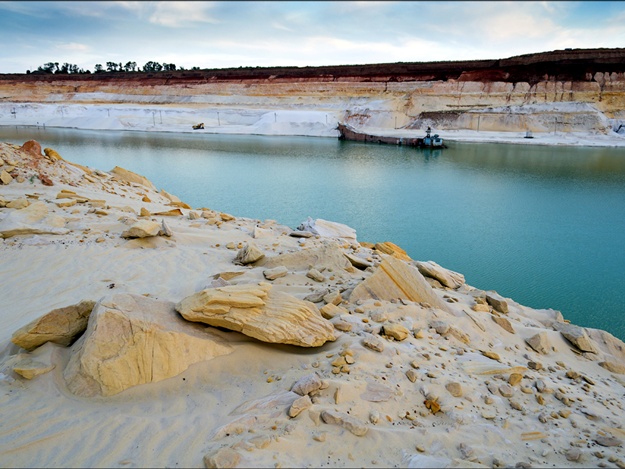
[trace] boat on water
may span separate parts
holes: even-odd
[[[385,144],[389,144],[410,146],[422,148],[447,148],[442,139],[438,134],[431,135],[431,127],[427,128],[425,137],[401,137],[377,136],[357,131],[350,126],[346,124],[339,123],[337,129],[340,131],[339,140],[360,141],[358,142]]]

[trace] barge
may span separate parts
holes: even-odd
[[[339,140],[360,141],[358,142],[383,144],[402,145],[423,148],[447,148],[442,139],[438,134],[430,135],[432,130],[428,127],[425,137],[401,137],[377,136],[359,132],[348,125],[339,123],[337,129],[340,131]]]

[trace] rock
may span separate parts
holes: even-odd
[[[551,346],[549,342],[548,337],[546,332],[540,332],[525,340],[528,345],[536,352],[542,354],[548,354],[549,350]]]
[[[385,335],[394,339],[398,341],[402,341],[406,339],[410,334],[410,330],[402,325],[398,324],[388,324],[383,326],[381,330],[381,334]]]
[[[324,282],[325,278],[317,269],[311,268],[306,274],[307,277],[317,282]]]
[[[388,242],[377,243],[374,245],[374,249],[379,252],[384,254],[389,255],[401,260],[408,261],[412,260],[407,254],[405,250],[393,243],[386,241]]]
[[[509,320],[503,317],[501,317],[493,315],[494,316],[491,316],[492,320],[502,328],[508,332],[512,334],[515,334],[514,328],[512,326]]]
[[[324,302],[327,304],[333,304],[338,306],[343,300],[343,299],[339,290],[334,290],[323,297]]]
[[[321,412],[321,419],[327,424],[339,425],[357,436],[363,436],[368,432],[368,428],[364,422],[346,413],[329,410],[325,410]]]
[[[421,274],[427,277],[433,278],[439,281],[443,285],[452,289],[457,289],[465,283],[465,279],[462,274],[449,270],[442,267],[433,261],[421,262],[417,260],[416,265]]]
[[[10,184],[13,180],[13,178],[7,171],[3,170],[0,173],[0,182],[2,182],[2,184],[6,185]]]
[[[620,439],[603,435],[600,435],[595,438],[594,439],[595,442],[601,446],[606,447],[613,447],[620,446],[624,443]]]
[[[336,241],[325,240],[319,245],[311,248],[307,248],[294,252],[263,259],[260,264],[267,268],[271,268],[279,266],[286,266],[290,271],[301,270],[308,270],[310,266],[314,266],[319,270],[325,270],[337,273],[342,271],[353,272],[354,268],[345,256],[343,250]]]
[[[50,148],[44,148],[44,154],[50,158],[50,159],[58,161],[59,160],[63,160],[63,159],[54,149]]]
[[[161,230],[162,226],[158,223],[150,220],[140,220],[135,223],[126,231],[122,232],[121,237],[126,239],[131,238],[144,238],[157,236]]]
[[[378,352],[382,352],[384,349],[384,345],[382,341],[376,338],[372,337],[368,337],[363,340],[363,345],[370,349]]]
[[[69,361],[64,371],[64,377],[71,392],[86,397],[98,395],[107,396],[119,393],[133,386],[159,381],[177,375],[193,364],[232,352],[232,348],[210,332],[204,327],[186,322],[177,315],[171,302],[151,299],[140,295],[119,294],[104,298],[93,308],[86,332],[72,347]]]
[[[450,328],[449,324],[447,322],[438,320],[437,321],[433,321],[430,323],[430,327],[435,329],[437,334],[443,335],[447,334]]]
[[[311,407],[312,405],[312,401],[308,395],[305,395],[295,400],[289,409],[288,413],[289,417],[293,418],[300,414],[303,411]]]
[[[318,347],[326,342],[335,340],[333,324],[323,318],[314,304],[294,297],[286,293],[273,290],[270,284],[265,283],[258,285],[234,285],[203,290],[184,299],[176,305],[176,310],[187,320],[224,328],[236,331],[265,342],[289,344],[305,347]]]
[[[306,375],[297,380],[292,386],[291,391],[301,396],[307,395],[322,388],[323,382],[317,374],[313,373],[312,374]]]
[[[55,368],[55,365],[49,364],[45,364],[41,362],[33,360],[29,358],[24,358],[15,363],[12,368],[14,372],[29,380],[35,377],[48,372]]]
[[[344,308],[335,305],[331,303],[324,305],[320,310],[320,312],[323,317],[328,320],[340,315],[348,313]]]
[[[116,179],[124,182],[138,184],[154,190],[157,188],[145,177],[131,171],[125,169],[118,166],[115,166],[110,172],[114,177]]]
[[[621,374],[625,374],[625,365],[618,363],[610,361],[604,361],[599,363],[599,367],[600,366],[609,371],[613,373]]]
[[[40,143],[34,140],[30,140],[26,142],[20,147],[20,150],[29,153],[34,156],[43,156],[42,153],[42,149]]]
[[[494,293],[486,293],[486,300],[493,308],[501,313],[507,314],[509,311],[507,301],[498,295]]]
[[[335,238],[341,238],[349,240],[356,241],[356,230],[346,225],[340,223],[328,221],[321,219],[317,219],[313,220],[310,216],[298,228],[299,231],[308,231],[314,234],[322,237]]]
[[[499,361],[501,360],[499,354],[495,353],[497,352],[487,351],[481,351],[482,355],[493,360]]]
[[[521,382],[523,378],[523,375],[519,373],[511,373],[508,379],[508,384],[511,386],[515,386]]]
[[[568,461],[575,462],[579,461],[581,459],[582,453],[578,448],[570,448],[565,452],[565,456]]]
[[[219,215],[222,221],[227,222],[235,220],[237,218],[234,216],[223,212],[219,214]]]
[[[499,386],[499,391],[502,396],[508,398],[513,396],[514,394],[514,388],[509,384],[501,384],[503,385]]]
[[[234,260],[234,264],[245,265],[254,263],[265,257],[265,254],[257,247],[253,244],[249,243],[239,250]]]
[[[418,374],[416,370],[414,369],[410,369],[405,373],[407,378],[412,382],[414,383],[417,379],[418,378]]]
[[[490,306],[486,304],[476,303],[471,308],[473,311],[478,312],[484,312],[489,313],[490,311]]]
[[[241,458],[239,453],[231,448],[225,447],[218,450],[210,454],[205,455],[203,459],[206,468],[213,469],[229,469],[237,467]]]
[[[369,267],[373,267],[373,263],[368,261],[367,260],[363,258],[350,253],[344,253],[345,256],[353,266],[357,268],[357,269],[364,270]]]
[[[161,227],[158,234],[160,236],[164,236],[169,237],[173,236],[173,232],[163,218],[161,221]]]
[[[333,321],[333,324],[335,328],[336,329],[343,332],[349,332],[352,330],[353,326],[351,323],[340,319]]]
[[[386,257],[371,276],[356,286],[350,296],[350,302],[354,303],[360,300],[374,299],[387,301],[401,299],[417,302],[425,302],[444,311],[448,311],[446,304],[437,295],[419,271],[406,263],[393,257]]]
[[[313,232],[307,231],[294,230],[289,233],[289,236],[293,237],[302,238],[309,238],[314,236]]]
[[[22,327],[13,333],[11,340],[13,343],[24,349],[31,351],[47,342],[51,342],[68,347],[87,327],[89,317],[95,305],[94,301],[83,301],[77,304],[53,310],[39,318]]]
[[[455,397],[461,397],[463,394],[463,390],[461,384],[457,382],[450,382],[445,385],[445,387],[450,394]]]
[[[328,288],[324,289],[318,290],[308,295],[304,298],[305,301],[309,301],[314,303],[318,303],[322,301],[324,297],[328,294]]]
[[[561,335],[576,347],[583,352],[599,353],[599,351],[584,329],[584,328],[570,324],[562,323],[554,323],[553,328],[561,333]]]
[[[29,206],[30,204],[27,199],[22,197],[11,201],[6,203],[6,207],[9,208],[20,210],[25,208]]]
[[[263,273],[264,277],[268,280],[275,280],[282,277],[286,276],[288,273],[288,269],[283,266],[279,266],[272,269],[268,269],[263,271]]]

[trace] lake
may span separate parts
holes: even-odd
[[[625,341],[625,149],[603,148],[450,143],[447,150],[429,150],[357,143],[322,138],[153,133],[0,127],[0,140],[19,144],[34,138],[44,146],[53,148],[70,161],[107,171],[118,165],[148,177],[156,186],[174,194],[193,207],[205,207],[259,220],[272,219],[294,228],[309,216],[344,223],[356,229],[359,240],[372,242],[391,241],[404,248],[414,260],[431,260],[465,275],[467,283],[481,289],[492,290],[530,307],[558,309],[574,324],[604,329]]]

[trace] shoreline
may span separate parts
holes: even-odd
[[[125,104],[114,106],[99,105],[23,103],[17,104],[1,103],[0,108],[0,127],[18,127],[44,129],[48,127],[81,130],[108,131],[112,130],[185,134],[206,134],[313,137],[338,138],[337,126],[344,113],[334,109],[318,110],[270,109],[247,108],[199,107],[169,106],[165,108],[149,107],[138,104]],[[612,131],[608,134],[585,132],[556,133],[534,132],[531,139],[525,138],[525,132],[480,131],[468,130],[446,130],[433,128],[432,133],[438,133],[444,141],[462,143],[505,143],[523,145],[625,148],[625,134],[618,134]],[[392,129],[387,127],[357,126],[356,130],[372,135],[411,138],[425,136],[425,130]],[[192,126],[200,122],[205,123],[205,129],[193,131]]]

